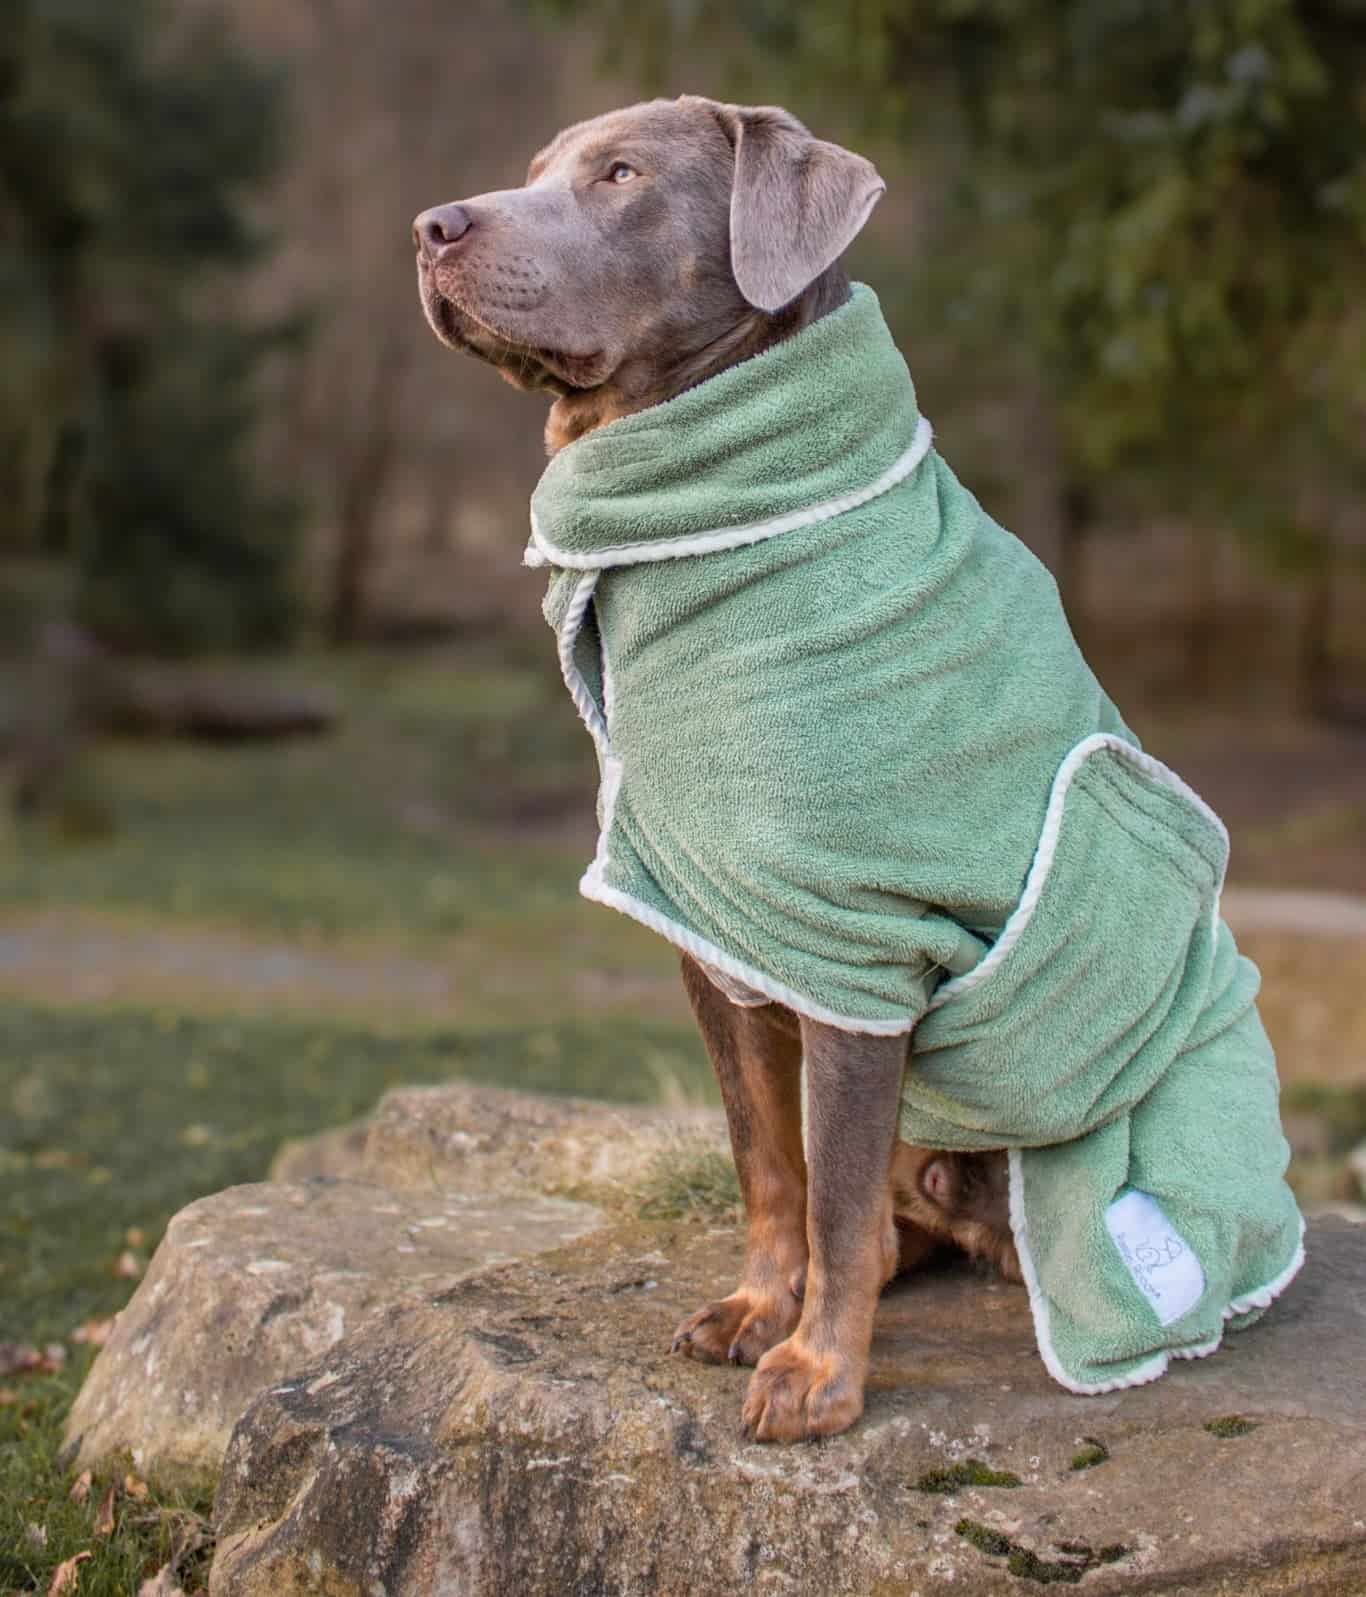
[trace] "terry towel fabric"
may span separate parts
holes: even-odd
[[[1228,841],[1220,820],[1175,774],[1143,752],[1079,655],[1044,567],[990,519],[940,458],[872,291],[858,285],[847,304],[794,337],[666,403],[600,427],[554,457],[534,494],[528,563],[552,568],[546,603],[566,682],[599,750],[601,840],[581,890],[658,931],[732,982],[852,1032],[913,1033],[899,1128],[908,1141],[952,1149],[1010,1148],[1012,1218],[1043,1360],[1069,1390],[1095,1393],[1155,1378],[1173,1356],[1201,1356],[1272,1301],[1302,1262],[1302,1224],[1287,1184],[1274,1061],[1255,1009],[1257,976],[1217,914]]]

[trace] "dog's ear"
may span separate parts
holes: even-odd
[[[790,302],[842,254],[862,228],[886,185],[870,160],[832,143],[817,139],[798,121],[782,108],[718,105],[714,108],[734,148],[735,160],[730,212],[730,237],[733,275],[744,298],[756,307],[772,313]]]

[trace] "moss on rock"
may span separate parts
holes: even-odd
[[[916,1489],[926,1493],[946,1495],[966,1487],[994,1487],[1015,1488],[1022,1484],[1020,1477],[1008,1471],[993,1470],[981,1459],[968,1459],[957,1463],[931,1470],[920,1476],[916,1483]]]
[[[1077,1540],[1058,1541],[1055,1545],[1060,1557],[1049,1559],[1013,1540],[1004,1534],[970,1518],[962,1518],[954,1525],[955,1533],[987,1556],[1006,1557],[1008,1571],[1018,1578],[1041,1584],[1078,1584],[1089,1571],[1125,1558],[1132,1550],[1123,1544],[1112,1544],[1096,1549],[1086,1542]]]
[[[1070,1467],[1074,1472],[1092,1468],[1107,1461],[1110,1457],[1108,1447],[1098,1439],[1093,1437],[1083,1437],[1083,1446],[1072,1457]]]
[[[1258,1428],[1257,1423],[1237,1414],[1233,1414],[1206,1421],[1203,1427],[1209,1434],[1221,1439],[1237,1438],[1249,1434]]]
[[[955,1524],[955,1533],[969,1542],[980,1551],[988,1555],[1005,1556],[1011,1552],[1013,1545],[1007,1536],[980,1523],[964,1517]]]

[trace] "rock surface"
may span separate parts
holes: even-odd
[[[222,1192],[179,1214],[80,1394],[67,1433],[83,1465],[129,1450],[141,1472],[166,1485],[213,1478],[222,1459],[212,1597],[722,1597],[743,1592],[839,1597],[1026,1592],[1047,1581],[1108,1593],[1366,1595],[1366,1229],[1324,1220],[1311,1224],[1308,1266],[1281,1303],[1212,1359],[1178,1366],[1156,1385],[1101,1398],[1073,1398],[1051,1382],[1037,1356],[1023,1292],[961,1270],[925,1274],[895,1286],[881,1307],[867,1415],[852,1433],[815,1448],[773,1449],[741,1442],[737,1415],[748,1372],[704,1367],[667,1355],[668,1336],[681,1315],[729,1286],[739,1263],[735,1226],[619,1223],[625,1202],[666,1153],[725,1146],[720,1115],[625,1109],[459,1084],[390,1093],[370,1120],[283,1150],[272,1183]],[[971,1459],[1020,1483],[923,1490]]]
[[[605,1221],[599,1202],[619,1199],[668,1149],[727,1147],[720,1112],[622,1108],[591,1101],[531,1096],[465,1083],[390,1091],[370,1118],[282,1148],[269,1183],[235,1188],[194,1203],[178,1214],[77,1398],[67,1425],[68,1450],[83,1468],[129,1451],[141,1472],[165,1485],[214,1480],[235,1421],[258,1393],[318,1356],[375,1310],[419,1294],[449,1291],[476,1272],[566,1243]]]
[[[748,1372],[689,1363],[666,1353],[675,1320],[733,1280],[739,1255],[734,1228],[630,1225],[383,1309],[310,1365],[262,1393],[236,1428],[219,1485],[212,1597],[739,1597],[897,1597],[1028,1592],[1043,1583],[1082,1581],[1086,1592],[1361,1597],[1366,1571],[1366,1230],[1327,1220],[1311,1225],[1305,1271],[1265,1319],[1208,1360],[1179,1364],[1156,1384],[1098,1398],[1074,1398],[1052,1383],[1035,1352],[1024,1292],[955,1270],[918,1276],[894,1287],[880,1308],[867,1415],[851,1433],[816,1447],[770,1448],[741,1442],[737,1417]],[[974,1459],[1019,1483],[954,1486],[942,1472]]]
[[[591,1206],[524,1192],[515,1199],[437,1192],[394,1194],[372,1185],[337,1183],[243,1185],[195,1202],[175,1216],[141,1283],[94,1364],[69,1417],[66,1439],[80,1466],[95,1466],[126,1450],[141,1473],[165,1485],[214,1481],[236,1419],[263,1389],[322,1355],[377,1308],[415,1295],[449,1293],[473,1272],[569,1241],[600,1225],[603,1215]]]
[[[395,1089],[386,1094],[371,1117],[357,1124],[284,1145],[270,1170],[276,1181],[345,1176],[401,1191],[442,1189],[518,1193],[533,1189],[610,1199],[637,1184],[664,1151],[675,1150],[681,1141],[729,1151],[724,1118],[720,1110],[698,1109],[684,1111],[611,1105],[584,1099],[541,1097],[459,1081],[439,1086]]]

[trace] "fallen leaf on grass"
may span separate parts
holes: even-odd
[[[91,1319],[75,1329],[70,1334],[70,1339],[75,1343],[103,1347],[112,1332],[117,1319],[117,1314],[107,1317]]]
[[[129,1509],[125,1524],[138,1529],[157,1527],[171,1535],[169,1561],[155,1575],[144,1580],[138,1591],[138,1597],[187,1597],[177,1581],[177,1572],[193,1557],[214,1544],[214,1537],[209,1520],[191,1510],[162,1507],[157,1507],[151,1512],[137,1513]]]
[[[175,1577],[174,1566],[168,1564],[158,1571],[156,1575],[143,1581],[139,1588],[138,1597],[186,1597]]]
[[[41,1350],[29,1344],[13,1343],[0,1343],[0,1375],[36,1373],[53,1374],[66,1363],[66,1349],[58,1342],[49,1342]]]
[[[141,1248],[146,1243],[146,1232],[142,1227],[134,1226],[126,1229],[125,1236],[125,1242],[129,1248]]]
[[[97,1511],[93,1528],[94,1536],[106,1537],[112,1534],[115,1522],[114,1507],[116,1487],[111,1485],[101,1502]]]
[[[63,1597],[63,1594],[74,1591],[77,1587],[79,1580],[79,1565],[93,1555],[87,1550],[79,1553],[59,1564],[53,1574],[52,1580],[48,1588],[47,1597]]]
[[[87,1165],[89,1161],[89,1154],[61,1149],[46,1149],[35,1152],[31,1157],[32,1164],[36,1168],[44,1170],[75,1168]]]
[[[71,1486],[68,1499],[78,1504],[84,1503],[89,1496],[93,1475],[91,1469],[85,1469]]]
[[[123,1488],[126,1493],[138,1500],[143,1500],[147,1498],[149,1490],[147,1483],[131,1472],[124,1477]]]
[[[0,1343],[0,1374],[7,1375],[26,1372],[31,1369],[39,1356],[36,1348],[26,1344]]]
[[[0,1388],[0,1407],[5,1407],[16,1403],[20,1400],[18,1392],[11,1388]]]

